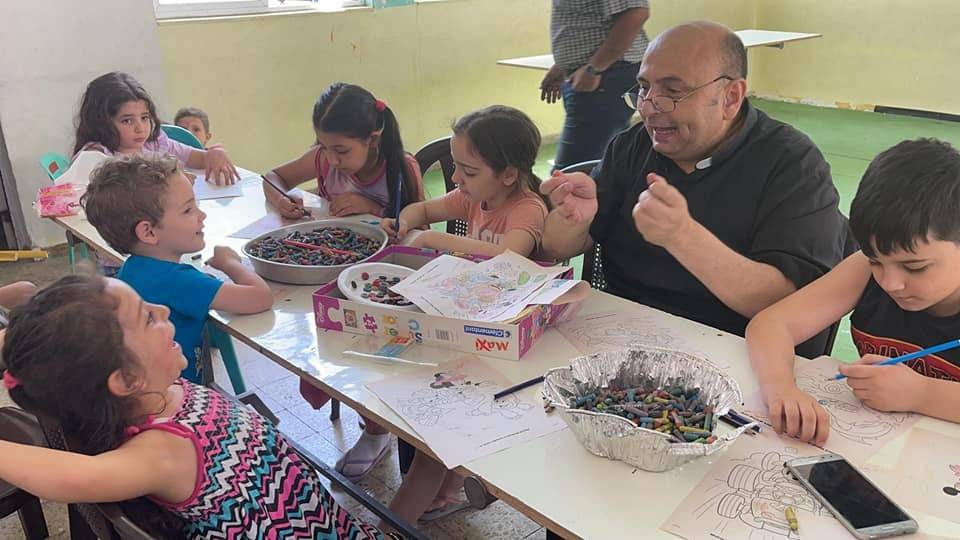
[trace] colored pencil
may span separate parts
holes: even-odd
[[[497,400],[503,397],[529,387],[544,382],[544,376],[540,376],[533,379],[528,380],[500,391],[494,394],[494,400]]]
[[[900,364],[907,361],[955,348],[960,347],[960,339],[955,339],[936,346],[931,347],[915,352],[886,360],[874,365],[881,366]],[[840,373],[827,380],[840,380],[847,377]]]
[[[394,208],[395,209],[394,216],[395,220],[394,227],[395,232],[399,233],[399,220],[401,209],[402,188],[403,182],[403,177],[402,172],[398,177],[398,178]]]
[[[268,185],[275,190],[282,196],[292,203],[296,204],[294,200],[283,190],[268,179],[267,179],[265,175],[260,175],[261,179]],[[307,215],[308,213],[306,209],[302,209],[304,214]]]

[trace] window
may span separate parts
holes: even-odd
[[[158,19],[170,18],[252,14],[282,11],[311,10],[336,10],[348,7],[366,6],[365,0],[154,0],[155,12]]]

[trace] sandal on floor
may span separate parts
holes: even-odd
[[[387,444],[373,459],[352,459],[349,451],[341,456],[337,461],[335,465],[335,470],[343,475],[351,481],[355,482],[361,479],[365,476],[378,464],[382,461],[388,452],[391,445]]]
[[[427,523],[441,519],[470,507],[470,502],[465,500],[463,501],[455,500],[441,507],[425,512],[419,519],[419,521]]]

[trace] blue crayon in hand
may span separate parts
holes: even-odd
[[[956,339],[912,353],[889,359],[874,365],[881,366],[898,364],[918,358],[959,347],[960,347],[960,339]],[[827,380],[840,380],[847,377],[840,373]]]

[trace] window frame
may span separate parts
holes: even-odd
[[[162,0],[153,0],[156,20],[242,15],[249,15],[296,11],[330,11],[329,7],[317,5],[314,0],[223,0],[219,1],[207,0],[189,0],[179,4],[161,4]],[[355,7],[363,7],[367,5],[366,0],[341,0],[339,8],[343,9]]]

